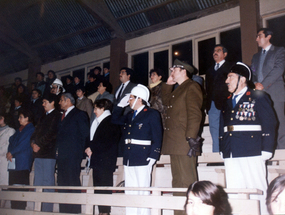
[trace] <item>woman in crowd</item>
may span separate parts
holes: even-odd
[[[166,109],[164,105],[162,104],[161,93],[161,88],[163,75],[163,71],[160,69],[151,69],[150,72],[151,84],[149,85],[150,93],[150,102],[151,107],[159,111],[161,115],[163,125],[163,129],[165,127],[164,125],[164,121],[166,114]]]
[[[266,203],[268,211],[270,215],[281,214],[285,214],[285,174],[274,179],[270,184],[267,190],[267,194]]]
[[[112,92],[112,86],[108,81],[104,80],[102,81],[101,81],[98,87],[98,90],[99,94],[96,98],[95,101],[98,100],[103,99],[107,99],[111,101],[113,104],[114,99],[114,95],[110,93]]]
[[[118,126],[111,123],[111,115],[112,103],[107,99],[96,100],[94,106],[94,112],[96,116],[94,120],[91,125],[90,132],[90,140],[85,151],[89,158],[91,157],[91,165],[89,166],[93,168],[93,186],[113,186],[113,173],[116,167],[117,153],[117,146],[120,136],[120,130]],[[100,215],[106,215],[110,214],[111,206],[98,206]],[[95,191],[95,193],[100,193],[111,194],[113,191]]]
[[[53,70],[49,70],[47,74],[48,76],[46,79],[47,85],[48,87],[53,84],[54,81],[57,77],[54,71]]]
[[[230,205],[228,201],[228,197],[227,195],[221,186],[215,186],[212,182],[208,181],[196,181],[188,188],[187,195],[187,199],[185,204],[185,208],[187,215],[231,215],[231,209]]]
[[[8,185],[8,172],[7,170],[8,162],[6,158],[6,154],[8,151],[9,139],[15,132],[16,131],[12,128],[8,126],[8,122],[9,116],[8,114],[0,113],[0,184],[3,185]]]
[[[31,136],[35,129],[32,122],[33,119],[31,110],[24,109],[19,112],[19,119],[20,127],[13,136],[10,137],[9,142],[8,152],[6,155],[7,160],[16,165],[14,167],[10,166],[9,170],[9,185],[20,184],[29,185],[29,176],[33,160],[32,149],[30,145],[30,140]],[[26,202],[22,201],[11,201],[11,207],[15,209],[26,209]]]
[[[84,86],[79,86],[76,91],[76,94],[78,98],[76,100],[76,107],[81,110],[86,112],[88,114],[89,118],[89,120],[93,111],[93,105],[91,100],[85,97],[85,90]]]

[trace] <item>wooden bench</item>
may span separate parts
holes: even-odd
[[[7,208],[0,208],[0,214],[29,215],[47,215],[52,213],[40,212],[42,202],[55,203],[79,204],[83,205],[84,211],[82,209],[82,214],[90,215],[93,214],[93,205],[107,205],[115,207],[136,207],[151,208],[151,215],[161,215],[161,209],[172,210],[184,210],[184,206],[186,197],[180,196],[172,196],[171,193],[176,192],[181,192],[185,193],[188,189],[184,188],[136,188],[114,187],[60,187],[56,186],[52,187],[44,186],[16,186],[20,189],[28,189],[31,191],[11,191],[6,188],[15,188],[15,186],[0,186],[0,200],[9,200],[28,201],[36,203],[32,211],[24,210],[15,210]],[[230,203],[234,214],[246,215],[250,214],[255,215],[259,214],[259,201],[249,199],[249,195],[255,194],[259,196],[262,192],[256,189],[226,189],[226,193],[238,194],[238,199],[230,199]],[[125,195],[124,193],[102,194],[94,194],[94,190],[105,190],[122,191],[129,190],[150,191],[151,195]],[[81,193],[72,193],[42,192],[42,190],[47,188],[52,189],[66,189],[81,190]],[[116,215],[116,213],[112,211],[112,215]],[[52,214],[60,214],[55,212]]]

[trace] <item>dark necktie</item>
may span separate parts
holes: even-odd
[[[62,122],[65,117],[65,115],[66,111],[64,111],[61,118],[61,120]]]
[[[215,66],[214,70],[215,69],[216,72],[219,68],[219,64],[218,62]]]
[[[136,116],[137,110],[135,110],[132,117],[132,119],[133,121]]]
[[[120,98],[123,91],[124,85],[123,83],[122,86],[118,94],[118,97],[116,98]]]
[[[234,108],[236,104],[236,98],[239,96],[237,95],[236,95],[232,97],[232,107]]]

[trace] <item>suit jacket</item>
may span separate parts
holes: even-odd
[[[129,82],[128,85],[127,85],[119,98],[116,98],[116,94],[119,89],[121,85],[119,85],[115,90],[115,94],[114,92],[115,97],[114,102],[114,106],[116,106],[126,94],[131,93],[131,90],[138,84],[135,84],[131,82]],[[131,109],[129,106],[127,106],[124,111],[124,115],[125,115],[132,110]]]
[[[179,155],[187,155],[190,148],[186,139],[187,137],[196,138],[199,130],[202,117],[202,113],[201,109],[203,101],[203,97],[200,85],[194,81],[190,79],[186,80],[173,91],[173,86],[163,83],[162,88],[162,100],[163,104],[167,106],[165,123],[165,127],[163,139],[162,154]]]
[[[30,123],[25,126],[21,132],[17,129],[16,133],[9,138],[9,143],[8,150],[12,155],[14,159],[15,157],[16,168],[15,170],[30,170],[32,165],[33,157],[32,153],[32,149],[30,145],[30,138],[33,133],[35,129],[35,128],[32,123]],[[14,171],[13,170],[9,170],[12,171]]]
[[[86,146],[86,147],[90,147],[92,152],[91,160],[91,164],[90,166],[94,169],[107,169],[108,171],[112,169],[114,171],[116,167],[117,156],[118,150],[118,142],[120,138],[120,130],[119,126],[111,123],[111,115],[103,119],[97,128],[92,141],[88,140]]]
[[[88,115],[90,119],[92,113],[94,109],[93,108],[92,100],[89,99],[84,96],[83,97],[81,100],[79,99],[76,100],[76,108],[78,108],[80,110],[85,111]]]
[[[147,140],[151,141],[151,145],[142,145],[129,143],[124,145],[123,160],[125,166],[129,161],[129,166],[136,166],[147,165],[148,161],[145,160],[149,157],[158,160],[160,155],[160,151],[162,142],[162,129],[160,113],[158,111],[148,107],[144,107],[136,116],[132,121],[133,114],[133,110],[126,115],[123,115],[123,108],[116,106],[113,113],[112,118],[112,122],[120,125],[124,125],[123,139],[126,140],[126,139]]]
[[[264,91],[268,93],[273,101],[277,101],[284,102],[285,100],[284,76],[285,64],[285,51],[284,47],[277,47],[272,45],[268,51],[265,58],[262,71],[263,76],[263,80],[261,83],[264,87]],[[251,68],[252,70],[252,78],[253,82],[257,82],[258,71],[259,63],[261,52],[257,52],[254,56],[253,55]]]
[[[87,113],[76,108],[73,108],[62,121],[60,120],[58,125],[58,129],[56,141],[56,149],[58,153],[58,159],[70,159],[68,160],[82,159],[85,147],[86,140],[89,136],[89,126]]]
[[[29,107],[32,112],[33,112],[34,119],[34,123],[36,126],[39,120],[43,115],[45,113],[44,109],[42,105],[42,98],[38,98],[33,104],[33,101],[30,101],[30,103]]]
[[[57,132],[58,124],[61,117],[61,115],[59,111],[55,109],[52,112],[47,115],[46,114],[40,119],[36,128],[35,131],[31,137],[31,143],[33,143],[37,144],[40,148],[40,149],[37,153],[33,152],[35,158],[55,158],[55,148]]]
[[[213,100],[217,109],[221,110],[223,105],[227,99],[227,98],[230,94],[228,91],[227,85],[226,85],[225,81],[227,77],[227,74],[231,67],[232,67],[232,63],[225,61],[223,65],[216,71],[214,69],[214,65],[209,68],[206,73],[206,89],[207,97],[206,110],[209,111],[211,107],[211,103]]]
[[[241,98],[234,108],[232,106],[232,98],[228,96],[227,104],[223,110],[222,109],[220,124],[220,135],[222,138],[220,142],[220,150],[223,154],[223,158],[229,158],[232,152],[232,157],[244,157],[261,155],[261,151],[274,152],[275,134],[277,122],[275,114],[272,105],[272,103],[268,95],[262,91],[248,89],[246,93]],[[238,131],[224,132],[224,127],[233,125],[261,125],[262,131]]]

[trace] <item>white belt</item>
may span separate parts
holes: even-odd
[[[261,125],[233,125],[229,126],[225,126],[224,128],[224,132],[239,131],[260,131],[262,130]]]
[[[125,139],[125,144],[129,144],[129,143],[133,144],[144,145],[151,145],[151,141],[149,140],[144,140],[130,139]]]

